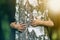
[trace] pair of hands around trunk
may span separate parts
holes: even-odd
[[[18,23],[18,25],[16,22],[12,22],[11,24],[11,28],[12,27],[18,30],[19,31],[23,31],[27,28],[26,27],[27,24]],[[37,19],[38,20],[31,20],[31,21],[30,25],[34,27],[44,24],[43,23],[41,20]]]

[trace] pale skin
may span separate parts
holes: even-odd
[[[38,19],[34,20],[32,20],[31,23],[32,26],[36,27],[37,26],[41,26],[52,27],[54,26],[54,24],[50,19],[47,21],[42,21]],[[27,28],[25,26],[27,25],[23,24],[20,23],[18,25],[16,22],[12,22],[10,25],[11,27],[17,29],[19,31],[23,31]]]
[[[48,21],[42,21],[39,19],[35,19],[37,20],[33,20],[31,23],[32,26],[44,26],[49,27],[53,27],[54,25],[53,21],[49,19]]]
[[[24,31],[26,27],[25,28],[25,24],[19,23],[18,24],[15,22],[13,22],[10,24],[11,28],[17,29],[19,31]]]

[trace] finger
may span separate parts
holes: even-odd
[[[27,27],[25,25],[21,25],[22,30],[23,29]]]
[[[38,19],[36,16],[35,19]]]
[[[24,28],[22,28],[17,30],[21,31],[24,31],[26,29]]]
[[[26,24],[21,24],[24,26],[26,26]]]
[[[31,25],[34,27],[36,27],[36,25]]]
[[[17,30],[22,32],[24,31],[22,30]]]
[[[32,20],[31,23],[34,23],[34,20]]]
[[[22,26],[19,27],[19,29],[25,29],[26,27],[22,25]]]
[[[21,30],[21,31],[25,29],[22,28],[17,30]]]
[[[26,26],[26,24],[20,23],[20,25]]]

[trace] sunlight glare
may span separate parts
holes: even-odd
[[[60,11],[60,0],[49,0],[48,3],[48,8],[55,12],[56,12]]]

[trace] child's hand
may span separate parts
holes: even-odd
[[[10,25],[11,27],[17,29],[19,31],[23,31],[27,28],[25,26],[27,25],[23,24],[20,24],[22,23],[16,24],[16,22],[12,22]]]

